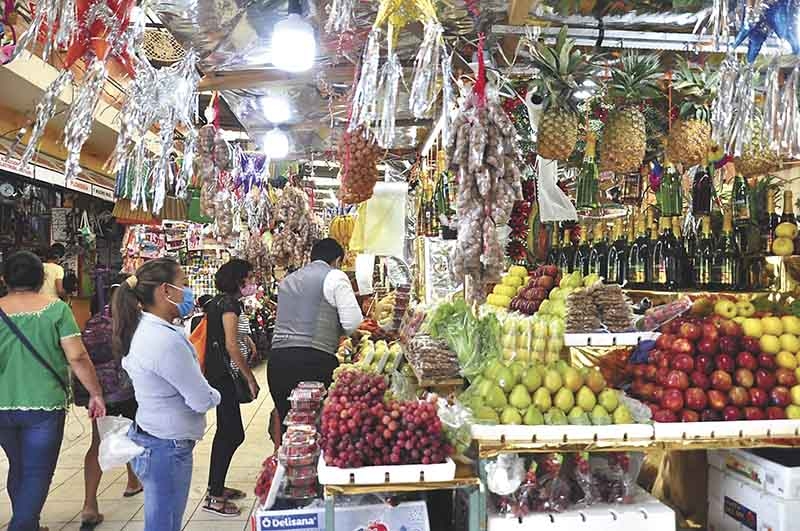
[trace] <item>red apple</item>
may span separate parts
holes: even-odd
[[[540,287],[544,289],[549,289],[553,287],[554,281],[553,277],[549,276],[540,276],[536,281],[536,286]]]
[[[673,355],[672,353],[665,353],[659,360],[657,366],[657,367],[662,368],[670,368],[671,362]]]
[[[711,387],[716,390],[726,392],[730,390],[732,386],[732,379],[730,374],[724,371],[720,370],[715,370],[711,375],[710,379],[711,383]]]
[[[722,411],[727,404],[728,406],[728,398],[727,394],[721,391],[714,389],[707,392],[709,406],[713,409],[718,411]]]
[[[654,383],[647,382],[642,385],[641,391],[641,395],[644,399],[649,400],[653,400],[653,394],[656,387]]]
[[[634,378],[634,379],[631,384],[631,391],[634,395],[639,396],[641,396],[641,391],[642,387],[645,383],[643,379],[639,378]]]
[[[742,416],[742,412],[738,407],[732,406],[726,406],[723,410],[722,414],[725,421],[732,421],[739,420]]]
[[[740,368],[735,371],[734,378],[738,385],[748,389],[752,387],[755,382],[754,375],[752,371],[746,368]]]
[[[683,422],[699,422],[700,417],[698,412],[686,409],[681,412],[680,421]]]
[[[777,368],[777,363],[776,365],[775,359],[773,355],[761,352],[758,356],[758,363],[761,368],[773,370]]]
[[[776,385],[777,381],[775,375],[771,372],[763,368],[759,368],[755,373],[755,378],[756,386],[767,391],[771,390]]]
[[[644,371],[645,378],[649,381],[655,381],[657,369],[655,366],[647,365],[645,368],[645,373]]]
[[[739,350],[739,341],[738,337],[734,336],[730,336],[724,335],[719,340],[719,347],[721,352],[732,355],[736,354]]]
[[[659,331],[663,334],[671,334],[675,335],[679,330],[679,328],[682,322],[679,318],[671,320],[665,323],[660,326]]]
[[[711,385],[709,376],[702,372],[695,370],[690,374],[690,380],[692,385],[699,388],[703,390],[709,389]]]
[[[666,377],[666,387],[675,389],[684,390],[689,387],[689,379],[686,373],[682,371],[676,370],[670,370]]]
[[[648,402],[647,405],[651,412],[651,417],[655,416],[656,413],[661,410],[660,404],[658,404],[654,402]]]
[[[702,422],[717,421],[723,420],[720,412],[712,409],[707,409],[701,412],[700,418]]]
[[[702,331],[701,327],[696,324],[692,322],[683,322],[680,326],[678,334],[683,338],[693,342],[699,339],[702,335]]]
[[[740,341],[741,346],[742,350],[749,352],[752,354],[758,354],[760,351],[760,343],[758,338],[747,336],[743,336]]]
[[[678,354],[672,358],[671,363],[671,368],[682,371],[686,373],[691,373],[694,369],[694,360],[691,355],[685,354]]]
[[[712,322],[705,322],[702,327],[702,337],[716,342],[719,338],[720,334],[717,326]]]
[[[730,403],[734,406],[739,407],[743,407],[749,405],[749,394],[747,390],[743,387],[739,386],[734,386],[728,393]]]
[[[714,355],[718,352],[719,348],[719,342],[718,338],[709,338],[704,336],[699,341],[696,346],[699,353],[703,354]]]
[[[634,378],[643,379],[645,378],[645,371],[647,366],[643,364],[636,364],[632,366],[631,372]]]
[[[751,353],[747,351],[742,351],[737,354],[736,363],[737,367],[743,368],[747,369],[751,371],[755,371],[758,367],[758,361],[756,357]]]
[[[685,390],[685,402],[687,407],[693,410],[700,411],[706,408],[708,401],[706,393],[703,389],[697,387],[693,387]]]
[[[781,386],[775,386],[769,393],[769,402],[771,406],[775,406],[783,408],[787,407],[791,402],[791,396],[788,388]]]
[[[673,343],[671,347],[671,351],[676,354],[684,354],[691,355],[694,351],[694,347],[692,343],[687,339],[682,337],[678,337]]]
[[[665,351],[659,348],[655,348],[650,350],[648,354],[648,364],[658,365],[659,361],[665,356]]]
[[[653,419],[655,422],[666,423],[677,422],[678,418],[675,412],[666,409],[662,409],[653,414]]]
[[[768,392],[763,389],[757,387],[753,387],[748,390],[749,398],[750,405],[758,408],[762,408],[766,406],[769,399]]]
[[[656,340],[656,348],[662,350],[670,350],[673,343],[677,338],[674,334],[668,333],[662,333]]]
[[[787,418],[784,407],[771,406],[766,409],[766,415],[768,419],[773,420],[785,419]]]
[[[664,390],[661,402],[662,408],[672,411],[676,413],[683,409],[684,401],[683,393],[680,389],[670,388]]]
[[[712,315],[708,317],[705,321],[714,326],[718,331],[728,319],[720,315],[716,314],[712,314]]]
[[[723,353],[716,356],[715,359],[715,364],[717,369],[730,373],[733,373],[735,369],[735,362],[732,356],[728,354]]]
[[[652,395],[652,399],[656,402],[660,403],[662,400],[665,388],[659,385],[656,385],[653,391]]]
[[[706,375],[710,375],[716,367],[713,360],[713,356],[710,354],[700,354],[695,357],[695,368],[700,371],[706,374]]]
[[[667,377],[670,373],[670,369],[665,367],[658,367],[656,375],[656,383],[661,386],[667,386]]]
[[[790,369],[783,367],[779,367],[775,372],[776,379],[778,385],[784,386],[790,388],[798,383],[798,381],[794,371]]]
[[[740,324],[732,320],[727,320],[722,322],[719,328],[720,331],[723,336],[734,337],[739,337],[743,336],[743,330]]]
[[[765,420],[765,415],[764,410],[758,407],[750,406],[743,408],[743,415],[746,420]]]

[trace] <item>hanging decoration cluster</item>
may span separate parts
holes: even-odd
[[[197,143],[197,171],[201,187],[200,203],[204,215],[214,219],[218,237],[225,238],[231,235],[234,230],[234,220],[238,218],[239,208],[239,202],[235,200],[228,185],[232,178],[231,173],[234,168],[234,154],[232,149],[222,137],[221,131],[212,124],[207,124],[199,129]]]

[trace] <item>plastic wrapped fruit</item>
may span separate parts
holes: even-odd
[[[298,467],[314,465],[318,462],[319,456],[319,450],[309,454],[304,454],[296,453],[293,455],[282,447],[280,448],[278,456],[281,463],[288,468],[293,467]]]
[[[284,495],[286,498],[297,499],[304,499],[313,498],[317,497],[317,490],[316,485],[308,486],[288,486],[288,484],[285,488]]]
[[[288,484],[292,487],[305,487],[316,486],[317,480],[317,474],[315,469],[312,474],[302,475],[295,475],[292,477],[287,476],[286,480]]]
[[[314,411],[302,410],[290,410],[283,423],[287,426],[302,425],[315,426],[318,419],[318,413]]]
[[[293,410],[316,411],[320,409],[322,396],[321,391],[314,389],[304,389],[296,388],[291,392],[289,399]]]
[[[304,381],[299,383],[295,388],[308,391],[312,394],[312,397],[321,401],[324,397],[326,393],[326,389],[325,385],[321,382],[315,381]]]

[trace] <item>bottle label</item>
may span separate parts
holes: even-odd
[[[646,283],[646,270],[644,264],[639,263],[634,265],[632,269],[632,274],[631,276],[634,283]]]

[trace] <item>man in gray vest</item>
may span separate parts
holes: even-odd
[[[311,251],[311,263],[285,277],[279,284],[276,321],[267,371],[270,392],[282,425],[290,407],[288,396],[300,381],[321,381],[327,386],[332,382],[332,374],[338,363],[336,356],[340,336],[352,334],[364,318],[349,279],[339,268],[344,257],[344,250],[338,242],[330,237],[316,242]]]

